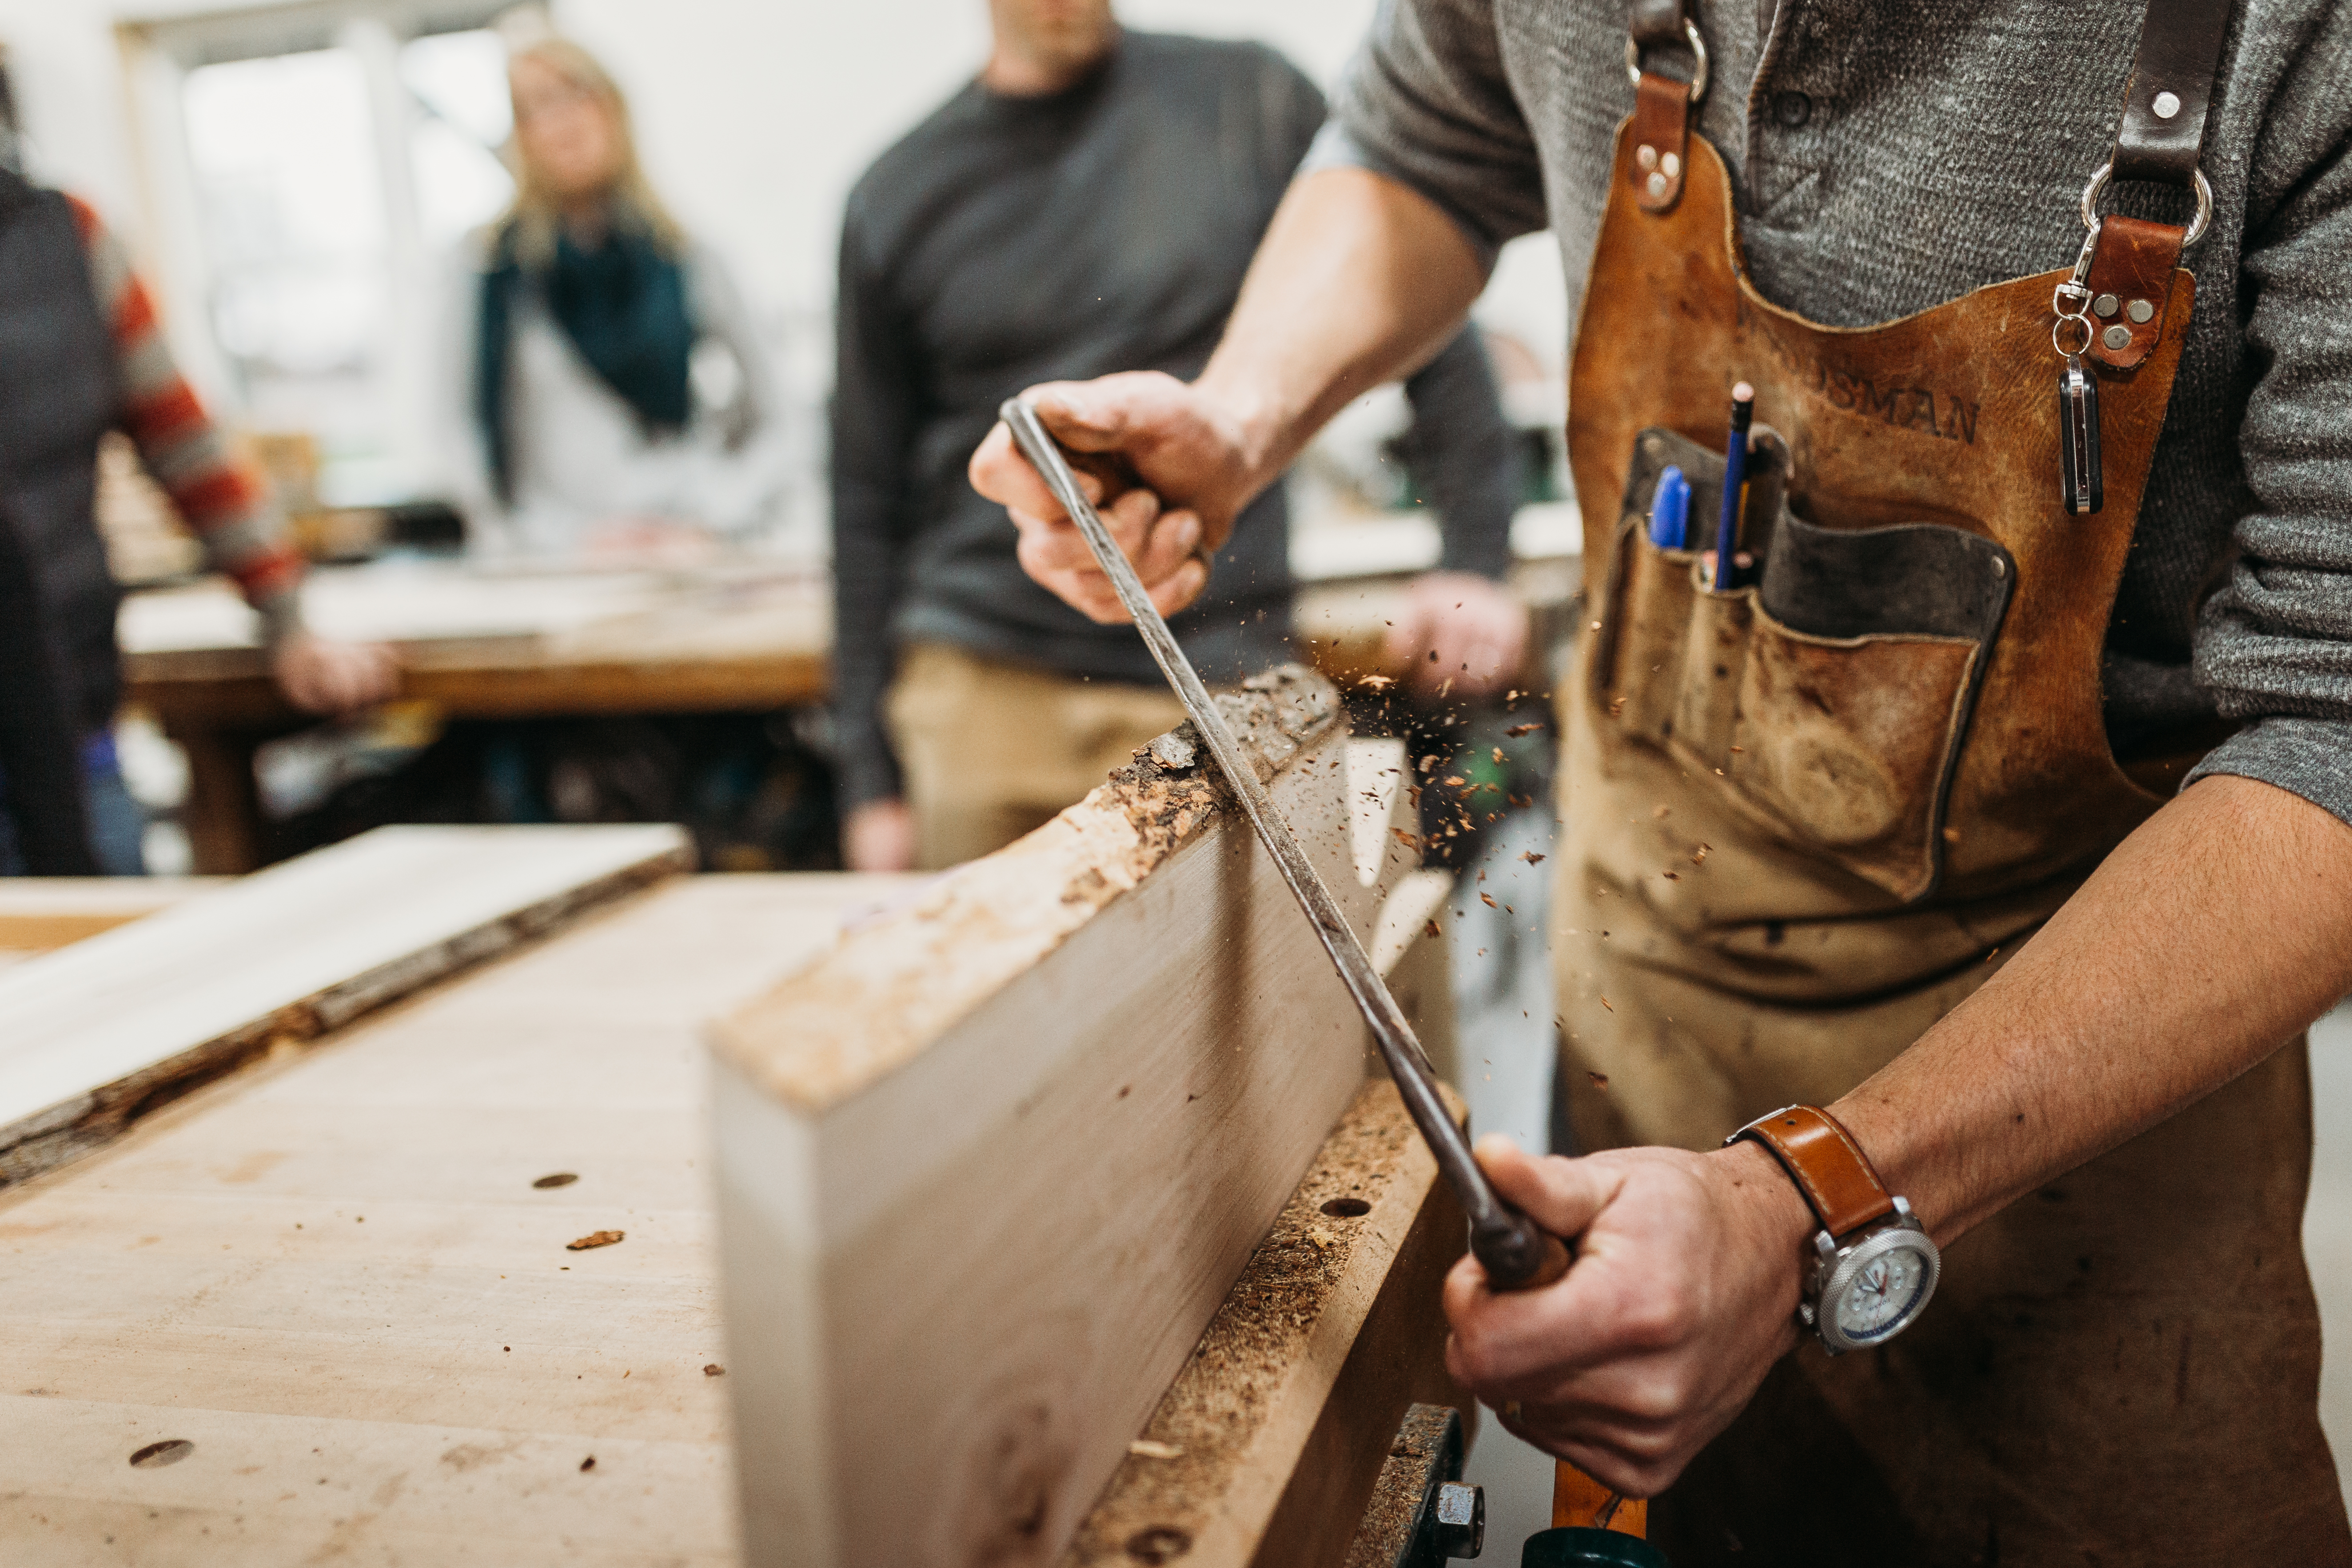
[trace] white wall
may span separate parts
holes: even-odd
[[[727,255],[763,315],[803,318],[830,305],[840,200],[870,159],[973,73],[986,50],[985,0],[554,0],[558,23],[601,53],[631,92],[649,170],[681,216]],[[218,8],[217,0],[0,0],[0,42],[7,43],[41,174],[91,197],[138,247],[147,240],[142,195],[111,29],[114,20]],[[1368,25],[1375,0],[1122,0],[1120,14],[1133,26],[1265,38],[1328,86]],[[1567,331],[1554,263],[1540,241],[1510,257],[1486,316],[1511,326],[1548,355],[1557,354]]]

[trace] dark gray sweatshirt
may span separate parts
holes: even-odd
[[[877,161],[849,197],[842,237],[832,461],[836,599],[835,705],[845,807],[898,793],[898,776],[881,716],[898,646],[929,639],[1085,678],[1156,684],[1161,679],[1130,626],[1097,626],[1027,578],[1015,559],[1016,534],[1003,510],[970,489],[965,466],[1004,398],[1035,383],[1148,369],[1195,376],[1214,347],[1265,227],[1326,112],[1321,94],[1297,69],[1262,46],[1126,32],[1104,68],[1053,97],[1013,100],[970,85]],[[1511,444],[1483,351],[1466,332],[1406,385],[1416,413],[1416,478],[1444,520],[1445,568],[1501,574],[1517,483]],[[1286,509],[1278,485],[1242,515],[1202,601],[1171,623],[1208,680],[1228,680],[1286,657],[1290,602]]]
[[[2188,258],[2198,280],[2195,313],[2109,632],[2108,727],[2118,742],[2206,713],[2250,721],[2199,770],[2251,776],[2290,789],[2352,823],[2352,8],[2333,0],[2240,0],[2222,58],[2203,164],[2216,201],[2211,229]],[[2071,264],[2082,240],[2077,197],[2111,147],[2144,14],[2141,5],[2076,0],[1982,0],[1927,6],[1902,0],[1696,0],[1692,9],[1714,58],[1699,127],[1731,165],[1748,266],[1766,296],[1823,323],[1859,326],[1916,311],[1990,283]],[[1340,91],[1333,129],[1312,162],[1350,161],[1393,174],[1445,205],[1482,250],[1548,226],[1558,235],[1573,295],[1580,298],[1606,194],[1614,130],[1633,102],[1622,57],[1629,15],[1623,0],[1387,0]],[[2123,192],[2126,208],[2174,194]]]

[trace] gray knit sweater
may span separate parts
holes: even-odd
[[[2189,258],[2199,283],[2194,318],[2109,633],[2108,725],[2118,742],[2214,710],[2251,721],[2197,771],[2242,774],[2285,787],[2352,823],[2352,8],[2330,0],[2240,0],[2221,68],[2203,164],[2216,200],[2211,229]],[[2078,194],[2111,147],[2141,23],[2140,5],[2084,0],[1696,0],[1692,9],[1714,58],[1699,127],[1730,164],[1748,266],[1766,296],[1826,324],[1862,325],[1919,310],[1987,284],[2070,264],[2081,242]],[[1405,181],[1444,205],[1484,252],[1521,233],[1554,229],[1578,303],[1604,204],[1614,131],[1633,101],[1622,58],[1628,16],[1622,0],[1388,0],[1349,73],[1314,162],[1353,162]],[[2123,190],[2121,205],[2143,216],[2186,216],[2170,191]]]

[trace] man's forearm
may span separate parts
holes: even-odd
[[[2252,780],[2221,775],[2200,782],[2168,804],[2118,847],[2064,906],[1976,995],[1832,1109],[1939,1239],[1948,1241],[2031,1190],[2157,1123],[2257,1064],[2352,988],[2352,827],[2294,795]]]
[[[1197,385],[1240,417],[1252,466],[1264,483],[1283,470],[1315,430],[1356,395],[1420,364],[1444,345],[1484,286],[1483,269],[1471,245],[1440,207],[1402,184],[1360,169],[1333,167],[1301,177],[1286,195],[1255,258],[1223,340]]]

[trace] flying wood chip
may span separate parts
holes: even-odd
[[[1538,864],[1547,858],[1542,854],[1531,851],[1522,853],[1520,859],[1530,865]]]
[[[567,1243],[566,1250],[578,1251],[596,1248],[617,1244],[625,1238],[625,1232],[618,1230],[600,1230]]]
[[[1531,722],[1510,727],[1506,731],[1507,736],[1513,738],[1519,738],[1541,729],[1543,725],[1539,722]]]
[[[1373,674],[1362,677],[1357,683],[1360,688],[1368,688],[1376,691],[1381,690],[1395,683],[1393,679],[1383,675]]]

